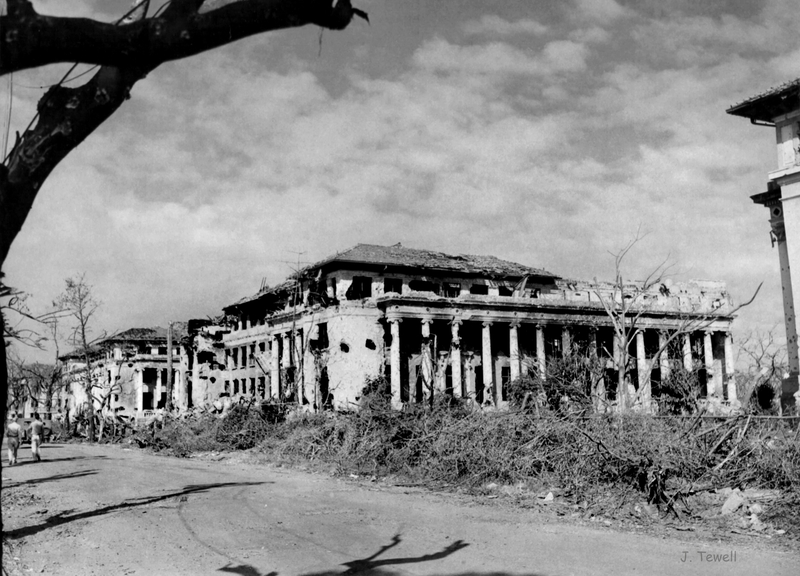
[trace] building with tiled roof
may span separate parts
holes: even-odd
[[[367,380],[386,378],[394,406],[425,401],[437,393],[472,399],[480,406],[505,406],[508,384],[530,370],[544,370],[548,361],[561,356],[576,343],[609,359],[618,349],[611,320],[603,306],[616,297],[614,284],[566,279],[545,270],[489,256],[448,254],[396,245],[359,244],[300,270],[278,286],[265,288],[224,308],[225,313],[237,323],[223,338],[226,356],[225,389],[235,396],[264,396],[316,410],[332,407],[344,409],[355,407]],[[707,394],[725,403],[736,400],[730,349],[731,300],[721,282],[694,282],[647,287],[626,283],[626,290],[642,292],[638,334],[628,343],[636,360],[629,373],[633,394],[643,403],[649,403],[650,386],[670,370],[670,361],[689,366],[699,361],[705,368]],[[666,331],[684,328],[688,319],[703,320],[702,329],[685,336],[680,353],[664,354],[664,361],[653,360]],[[629,391],[619,391],[609,380],[593,391],[599,404],[612,405]]]
[[[800,279],[797,272],[800,268],[800,77],[746,100],[728,109],[729,114],[746,118],[756,125],[774,128],[777,154],[777,168],[768,172],[767,191],[750,196],[754,203],[764,206],[769,210],[770,234],[771,246],[777,247],[782,287],[789,373],[782,386],[781,403],[784,408],[800,406],[800,328],[798,324],[796,311],[800,303]]]

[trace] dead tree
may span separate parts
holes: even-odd
[[[627,372],[632,357],[629,351],[630,346],[635,340],[640,330],[640,322],[644,316],[653,310],[644,302],[644,297],[656,287],[662,285],[670,268],[665,259],[648,273],[644,280],[637,282],[625,281],[623,274],[623,266],[626,257],[643,236],[637,231],[635,237],[619,251],[613,254],[615,261],[615,277],[610,294],[605,294],[598,290],[594,291],[612,325],[618,346],[615,354],[610,354],[617,376],[617,388],[620,407],[624,410],[630,408],[640,400],[643,393],[641,386],[633,398],[629,397],[627,385]],[[723,306],[711,312],[687,312],[679,318],[676,326],[665,333],[654,356],[645,362],[645,373],[650,374],[655,364],[674,342],[679,338],[707,328],[721,317],[730,317],[753,302],[761,288],[760,283],[751,298],[745,302],[731,308]]]
[[[171,0],[149,15],[150,0],[134,0],[132,9],[115,23],[106,23],[87,18],[67,18],[38,14],[29,0],[7,0],[7,13],[0,17],[0,75],[56,63],[71,62],[97,66],[97,71],[85,84],[75,87],[63,86],[67,76],[49,89],[38,102],[36,116],[22,133],[18,132],[13,146],[0,165],[0,272],[12,244],[22,227],[44,182],[59,163],[114,113],[129,98],[133,86],[162,64],[204,52],[252,35],[310,24],[333,30],[346,29],[354,15],[367,19],[367,13],[352,7],[350,0],[265,0]],[[3,392],[8,388],[6,360],[4,353],[0,359],[0,378]],[[0,326],[5,334],[6,322],[0,312]]]
[[[93,318],[100,305],[99,301],[94,298],[91,285],[86,282],[84,273],[72,278],[65,279],[65,290],[54,302],[54,307],[69,314],[72,320],[71,332],[67,340],[82,358],[84,363],[83,385],[87,398],[89,414],[89,433],[90,441],[94,441],[94,431],[93,358],[92,341],[90,337]]]

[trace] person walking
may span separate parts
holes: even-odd
[[[8,455],[8,460],[9,466],[15,465],[17,462],[17,454],[20,444],[21,437],[23,433],[23,429],[17,422],[17,413],[12,413],[9,417],[9,421],[6,432]]]
[[[35,461],[41,461],[40,448],[44,433],[44,424],[37,411],[33,415],[33,420],[30,425],[31,437],[31,447],[32,459]]]

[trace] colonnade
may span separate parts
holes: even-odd
[[[462,396],[462,382],[467,397],[477,398],[476,386],[482,386],[483,404],[504,408],[503,379],[495,376],[491,327],[495,322],[508,324],[509,360],[509,383],[518,380],[522,373],[522,359],[519,336],[520,320],[481,320],[481,356],[482,374],[481,383],[464,378],[460,331],[463,319],[449,319],[451,339],[449,351],[439,351],[440,362],[449,363],[453,385],[452,392],[455,397]],[[705,396],[734,400],[736,395],[731,335],[724,331],[724,359],[720,370],[715,370],[712,335],[715,330],[703,330],[703,353],[701,364],[707,373]],[[658,329],[658,355],[647,358],[644,330],[635,331],[634,339],[638,394],[643,404],[649,405],[651,400],[651,369],[659,369],[662,381],[669,376],[671,368],[667,347],[670,336],[667,330]],[[415,318],[396,316],[387,316],[391,337],[389,356],[392,405],[396,408],[402,407],[401,389],[403,384],[400,324],[404,321],[419,322],[423,344],[429,341],[433,318]],[[532,323],[535,327],[535,365],[542,378],[546,377],[547,359],[545,349],[545,328],[548,324]],[[692,351],[691,334],[680,334],[683,366],[688,372],[696,368]],[[622,354],[622,339],[615,331],[609,366],[616,369]],[[572,328],[568,325],[561,325],[561,351],[569,350],[572,340]],[[422,371],[423,385],[436,387],[427,363],[423,357]],[[596,327],[589,327],[597,345],[590,348],[590,354],[596,354],[599,346],[599,332]],[[601,379],[597,395],[605,397],[605,383]],[[423,355],[427,348],[423,346]]]

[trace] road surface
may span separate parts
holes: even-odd
[[[12,573],[75,575],[169,575],[234,574],[254,576],[352,574],[425,574],[562,576],[567,575],[800,575],[799,554],[738,543],[692,542],[688,532],[685,540],[633,534],[562,523],[532,510],[518,509],[499,498],[487,505],[463,496],[427,493],[423,490],[333,478],[329,476],[229,460],[176,459],[118,447],[78,445],[44,445],[42,463],[31,463],[28,450],[21,451],[22,464],[8,469],[3,451],[4,532],[13,549]]]

